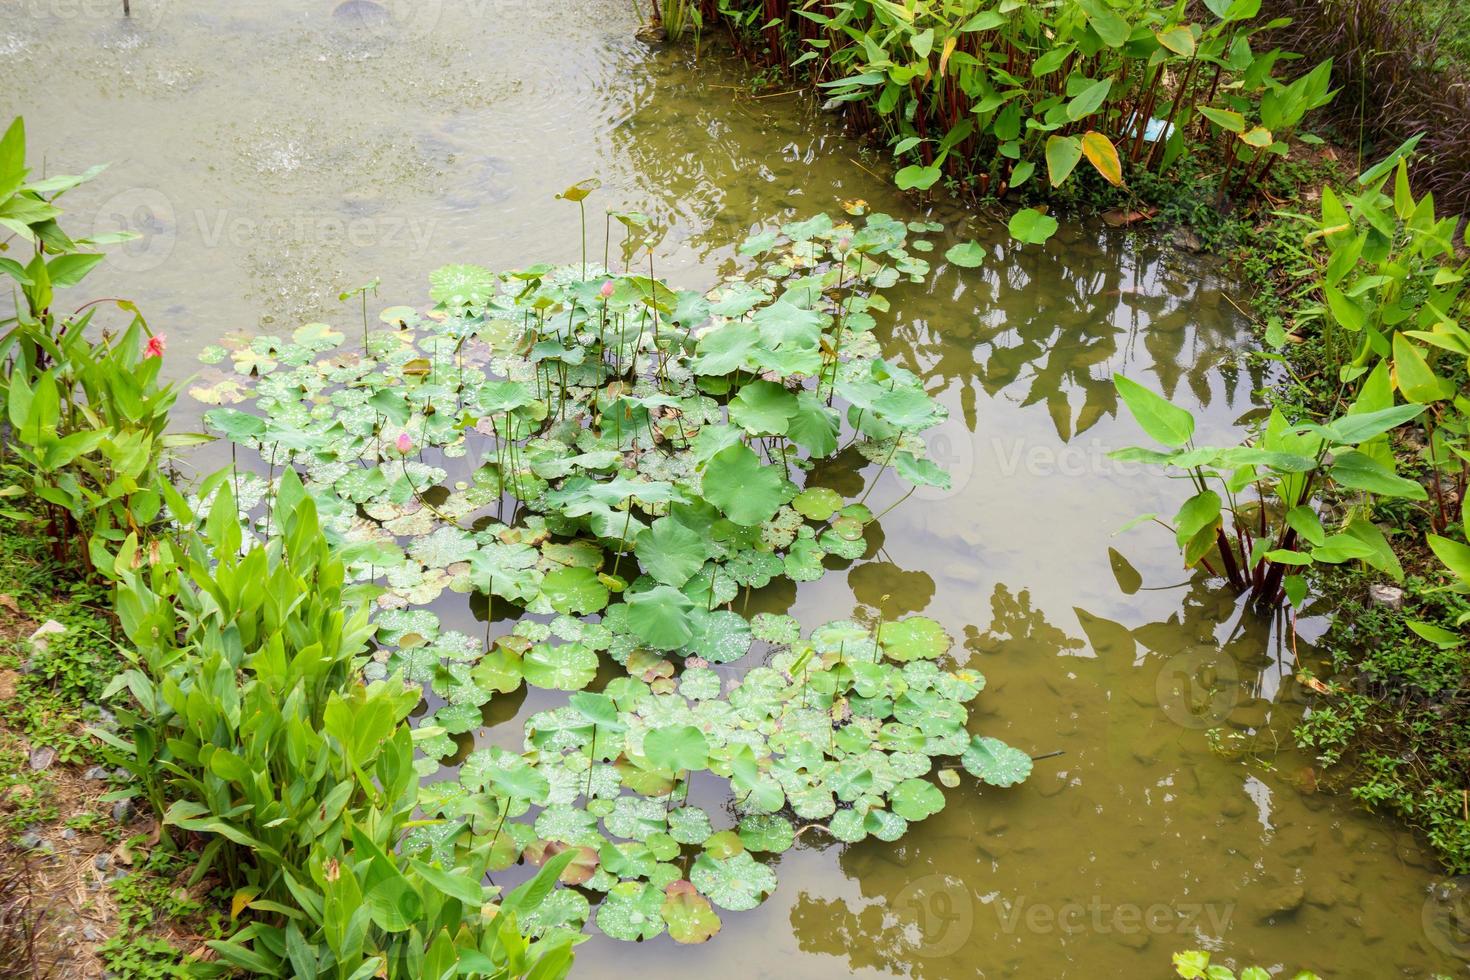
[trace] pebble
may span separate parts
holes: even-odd
[[[29,850],[35,850],[50,849],[48,842],[34,831],[27,831],[18,838],[17,843],[22,849]]]
[[[50,767],[56,756],[56,750],[50,746],[41,746],[32,750],[29,757],[30,768],[35,771],[41,771]]]
[[[1118,934],[1120,942],[1125,946],[1137,950],[1142,950],[1150,944],[1152,936],[1146,929],[1134,929],[1132,930],[1120,930]]]
[[[1269,924],[1277,918],[1289,916],[1297,911],[1305,901],[1305,891],[1302,886],[1293,884],[1273,888],[1261,894],[1258,905],[1258,920],[1264,924]]]
[[[1270,702],[1263,699],[1254,699],[1238,706],[1227,715],[1227,721],[1232,727],[1243,730],[1251,730],[1263,728],[1267,724]]]
[[[1395,611],[1402,610],[1404,601],[1404,590],[1398,587],[1385,584],[1374,583],[1369,585],[1368,591],[1370,599],[1374,604],[1384,606]]]
[[[103,872],[108,871],[112,864],[111,854],[101,853],[95,856],[93,863],[97,870]]]
[[[94,766],[87,769],[83,774],[83,778],[89,780],[100,781],[107,780],[110,775],[109,771],[104,767],[98,766]]]
[[[126,824],[131,820],[133,812],[133,805],[131,800],[125,799],[116,802],[112,809],[112,817],[113,821],[119,824]]]

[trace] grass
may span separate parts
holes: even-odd
[[[1456,616],[1470,609],[1464,597],[1426,591],[1423,581],[1412,576],[1405,582],[1405,609],[1402,614],[1366,598],[1369,576],[1334,570],[1323,584],[1337,613],[1323,644],[1333,676],[1296,733],[1299,744],[1316,752],[1328,771],[1328,786],[1345,790],[1369,808],[1395,815],[1426,837],[1449,872],[1470,874],[1470,792],[1464,777],[1470,770],[1470,692],[1463,683],[1470,670],[1470,652],[1465,647],[1439,651],[1406,628],[1408,616],[1452,630]]]
[[[179,889],[177,859],[151,846],[157,835],[147,824],[117,822],[105,794],[116,787],[110,779],[86,778],[110,763],[84,728],[104,718],[94,702],[117,668],[105,593],[64,574],[51,560],[48,547],[26,528],[0,518],[0,979],[113,975],[123,979],[182,976],[183,950],[193,937],[220,934],[211,920],[199,895]],[[37,627],[52,620],[64,629],[48,635],[44,650],[29,641]]]

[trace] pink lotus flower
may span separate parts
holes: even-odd
[[[156,357],[162,357],[166,346],[166,335],[161,333],[152,336],[148,339],[143,356],[144,359]]]
[[[600,290],[600,295],[605,299],[610,298],[613,294],[615,287],[613,280],[606,280],[603,284]]]
[[[398,451],[403,454],[409,453],[413,446],[412,440],[405,430],[398,435],[395,444]]]

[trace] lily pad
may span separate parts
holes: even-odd
[[[961,763],[970,774],[989,784],[1000,787],[1008,787],[1024,781],[1032,772],[1033,762],[1028,754],[992,737],[974,736],[961,757]]]
[[[690,880],[697,889],[716,905],[731,911],[746,911],[757,907],[776,887],[776,876],[767,868],[754,860],[749,853],[743,851],[721,860],[702,852],[691,867]]]

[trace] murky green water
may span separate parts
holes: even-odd
[[[1229,438],[1259,381],[1243,368],[1244,325],[1225,297],[1233,285],[1202,264],[1108,233],[1066,229],[1044,249],[1012,250],[997,223],[941,211],[955,236],[988,242],[992,256],[980,270],[945,270],[928,291],[899,292],[885,347],[943,396],[953,418],[929,434],[931,453],[955,474],[953,492],[921,490],[883,519],[881,543],[866,560],[809,586],[772,585],[750,605],[792,613],[808,625],[856,612],[859,620],[921,611],[944,622],[990,679],[971,726],[1049,757],[1018,790],[948,790],[949,806],[895,845],[828,846],[815,831],[782,859],[781,887],[757,912],[728,915],[721,936],[699,948],[592,940],[580,949],[582,976],[1164,977],[1170,952],[1195,945],[1335,977],[1465,975],[1467,951],[1434,936],[1436,872],[1413,840],[1337,798],[1312,793],[1306,759],[1277,751],[1301,710],[1292,668],[1326,624],[1302,621],[1299,642],[1182,573],[1164,532],[1111,533],[1134,514],[1177,504],[1176,487],[1106,460],[1105,450],[1134,440],[1131,424],[1115,420],[1110,375],[1121,370],[1198,409],[1204,440]],[[686,52],[652,52],[633,38],[630,5],[603,1],[558,5],[512,0],[428,0],[394,5],[392,20],[333,14],[333,4],[133,0],[134,22],[122,23],[111,0],[0,0],[0,78],[6,113],[22,111],[53,172],[111,159],[109,175],[71,197],[74,228],[127,226],[144,234],[90,280],[90,293],[134,296],[170,339],[170,369],[187,375],[195,351],[227,331],[287,328],[307,319],[352,319],[335,294],[380,275],[382,304],[422,301],[428,270],[455,260],[503,267],[578,255],[576,211],[552,195],[581,177],[600,176],[592,238],[600,245],[600,207],[642,209],[668,228],[659,272],[691,286],[737,268],[729,245],[765,216],[831,210],[852,197],[907,218],[913,208],[860,166],[859,150],[801,96],[747,97],[741,68],[708,51],[697,71]],[[493,702],[487,740],[518,741],[520,719],[543,705],[543,693]],[[839,459],[819,480],[849,493],[862,485],[861,460]],[[1207,728],[1243,733],[1244,758],[1212,753]],[[437,609],[451,626],[474,622],[463,607]],[[869,501],[885,507],[899,492],[884,481]]]

